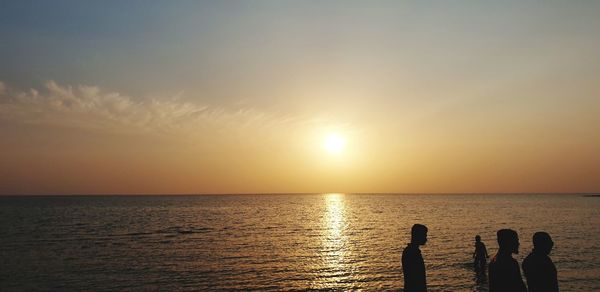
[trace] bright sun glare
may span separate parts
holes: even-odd
[[[339,154],[343,152],[345,148],[346,144],[346,139],[342,136],[336,133],[332,133],[332,134],[327,135],[324,141],[323,145],[326,151],[331,154]]]

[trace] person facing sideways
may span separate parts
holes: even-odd
[[[554,244],[549,234],[545,232],[536,232],[533,237],[533,243],[534,247],[532,251],[524,260],[522,266],[527,282],[528,287],[530,292],[536,292],[540,291],[547,292],[554,292],[558,291],[557,271],[554,264],[548,255],[552,249]]]
[[[499,249],[496,255],[491,260],[489,266],[489,292],[526,292],[527,289],[522,279],[518,262],[512,257],[513,253],[518,254],[519,242],[518,235],[514,230],[508,229],[502,229],[497,232],[497,238]]]
[[[489,257],[485,244],[481,241],[481,237],[478,235],[476,235],[475,240],[475,250],[473,254],[474,262],[474,267],[476,271],[484,272],[485,271],[485,267],[487,263],[487,258]]]
[[[427,234],[428,230],[426,226],[421,224],[414,224],[411,229],[411,241],[404,250],[402,254],[402,266],[404,278],[404,292],[427,291],[426,284],[426,274],[424,262],[419,246],[424,245],[427,240]]]

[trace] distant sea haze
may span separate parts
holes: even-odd
[[[552,195],[499,195],[317,194],[295,194],[257,195],[172,196],[22,196],[0,197],[0,249],[2,265],[0,272],[0,291],[66,290],[71,291],[112,291],[121,290],[144,291],[250,289],[263,290],[330,289],[400,290],[403,284],[400,256],[410,238],[410,227],[415,223],[425,224],[429,228],[427,244],[421,248],[427,269],[428,288],[432,291],[487,291],[487,282],[477,278],[472,266],[475,235],[480,235],[492,256],[497,251],[496,230],[510,227],[518,232],[521,245],[517,259],[520,263],[532,248],[532,235],[537,231],[547,231],[556,244],[550,256],[557,266],[560,291],[600,291],[600,200],[597,196],[572,194]]]

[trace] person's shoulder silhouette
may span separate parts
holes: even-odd
[[[512,253],[517,254],[519,245],[518,235],[514,230],[508,229],[502,229],[497,232],[497,238],[499,246],[499,252],[491,259],[489,266],[489,292],[526,292],[527,289],[522,279],[518,262],[512,257]]]
[[[426,284],[426,274],[424,262],[419,246],[425,244],[427,240],[427,232],[428,230],[426,226],[419,224],[414,224],[411,229],[411,241],[404,250],[402,256],[402,266],[404,278],[404,292],[427,291]]]
[[[532,251],[525,259],[522,265],[529,289],[530,292],[537,292],[541,291],[546,292],[553,292],[558,291],[557,271],[554,264],[548,255],[552,249],[554,244],[549,234],[545,232],[536,232],[533,237],[533,243],[534,247]]]

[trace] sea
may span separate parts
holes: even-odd
[[[474,236],[480,235],[491,256],[497,251],[496,230],[510,228],[519,232],[520,253],[514,256],[520,263],[532,248],[532,235],[538,231],[547,231],[556,244],[550,256],[557,267],[560,291],[600,291],[600,197],[569,194],[316,194],[246,194],[240,195],[64,196],[0,196],[0,291],[188,291],[248,290],[267,291],[314,290],[333,290],[402,291],[403,283],[401,253],[410,239],[410,228],[415,222],[428,226],[428,241],[421,249],[426,265],[429,291],[487,291],[487,278],[473,271]]]

